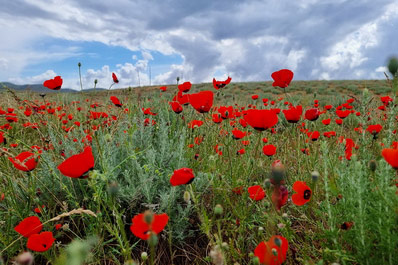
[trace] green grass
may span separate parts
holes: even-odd
[[[36,264],[71,264],[73,259],[88,264],[128,264],[133,261],[149,264],[151,259],[143,260],[141,254],[146,251],[156,264],[212,264],[211,256],[217,254],[225,260],[225,264],[254,264],[252,254],[257,245],[275,235],[281,235],[289,241],[286,264],[398,264],[398,236],[398,190],[394,183],[396,172],[381,156],[381,150],[397,139],[395,134],[397,109],[391,104],[386,112],[387,120],[377,107],[382,105],[378,95],[392,93],[386,81],[294,81],[287,90],[287,96],[282,89],[272,87],[271,82],[233,83],[218,91],[214,90],[211,84],[194,84],[189,94],[204,90],[215,91],[214,106],[246,106],[251,103],[263,109],[262,97],[275,101],[274,108],[286,109],[285,101],[303,105],[304,110],[312,105],[314,99],[319,99],[320,108],[327,104],[337,106],[353,96],[358,99],[352,105],[362,116],[349,115],[340,127],[334,121],[337,117],[333,110],[322,114],[318,120],[312,122],[302,120],[296,124],[287,123],[281,111],[274,135],[270,130],[259,132],[249,127],[241,128],[236,117],[236,127],[251,134],[242,139],[250,142],[249,146],[231,138],[231,120],[225,120],[220,124],[213,123],[211,113],[198,114],[191,106],[185,106],[181,114],[175,114],[168,104],[176,92],[176,86],[170,86],[166,93],[159,93],[158,87],[123,90],[107,92],[46,95],[45,102],[36,94],[2,92],[0,106],[5,110],[11,106],[18,115],[19,121],[11,124],[12,130],[1,129],[8,142],[0,146],[7,149],[0,153],[0,195],[4,192],[4,199],[0,203],[0,255],[6,264],[26,248],[26,238],[19,238],[13,227],[28,216],[37,215],[43,223],[61,214],[79,208],[90,210],[96,215],[74,214],[45,224],[43,230],[53,232],[57,242],[45,253],[34,252]],[[156,213],[167,213],[170,219],[164,231],[159,234],[156,250],[152,251],[146,242],[135,237],[130,230],[132,217],[149,209]],[[87,134],[91,135],[95,166],[86,179],[71,179],[61,174],[56,167],[63,161],[62,152],[68,157],[82,151]],[[272,163],[278,159],[283,163],[286,175],[285,184],[289,192],[289,201],[277,212],[271,199],[273,188],[269,181]],[[17,171],[7,158],[28,150],[34,144],[42,148],[37,168],[30,172]],[[295,206],[290,199],[293,193],[292,186],[296,180],[305,181],[313,191],[312,199],[303,206]],[[183,167],[192,168],[195,175],[193,184],[171,187],[169,180],[173,171]],[[53,115],[36,113],[27,118],[23,113],[26,107],[33,104],[62,108]],[[247,187],[260,184],[266,191],[266,198],[257,202],[249,198]],[[89,110],[109,113],[109,124],[93,131],[93,125],[100,126],[106,119],[90,120],[87,115]],[[345,144],[339,140],[341,136],[352,139],[358,147],[350,160],[345,159]],[[304,131],[335,131],[338,136],[327,138],[322,136],[316,141],[306,141],[308,137]],[[262,153],[263,137],[277,147],[277,152],[271,159]],[[376,140],[365,130],[369,124],[379,124],[384,126]],[[66,126],[72,126],[74,120],[82,123],[66,134],[61,123],[70,113],[74,117]],[[124,103],[123,108],[114,107],[109,100],[109,95],[115,95]],[[186,123],[195,119],[204,121],[204,126],[190,130]],[[29,121],[40,123],[39,129],[26,129],[21,125]],[[144,116],[141,107],[150,108],[157,116]],[[157,121],[155,125],[145,126],[144,118]],[[242,195],[234,194],[232,189],[243,186]],[[353,222],[349,230],[341,229],[344,222]],[[46,206],[38,215],[32,209],[42,205]],[[221,205],[223,214],[215,214],[215,205]],[[320,121],[332,117],[331,125],[326,126]],[[370,161],[376,161],[376,170],[372,171],[369,166]],[[215,152],[215,145],[221,146],[222,156]],[[100,108],[89,108],[94,101],[100,103]],[[195,144],[195,137],[203,137],[203,143]],[[361,123],[365,133],[354,131]],[[319,171],[319,178],[315,179],[311,176],[313,171]],[[8,122],[0,114],[0,126]],[[247,152],[242,155],[235,154],[242,147]],[[301,148],[309,148],[309,156],[302,153]],[[53,228],[59,222],[63,228],[57,231]],[[260,99],[254,101],[250,98],[257,93]],[[301,122],[306,122],[306,128],[300,128]]]

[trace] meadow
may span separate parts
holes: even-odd
[[[0,264],[29,264],[34,260],[35,264],[313,264],[398,264],[398,163],[397,110],[394,84],[391,80],[324,81],[290,81],[281,85],[269,82],[235,83],[231,80],[205,84],[189,84],[185,82],[178,85],[143,87],[72,93],[50,93],[16,92],[4,87],[0,95]]]

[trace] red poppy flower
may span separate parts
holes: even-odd
[[[212,115],[212,121],[215,123],[221,123],[223,119],[222,118],[220,114],[219,113],[215,113],[213,114]]]
[[[376,135],[381,131],[382,127],[380,124],[375,124],[377,125],[369,125],[366,130],[367,131],[373,135],[375,136]]]
[[[217,90],[224,87],[230,83],[231,79],[232,78],[228,76],[228,78],[224,81],[216,81],[215,77],[214,79],[213,77],[213,87]]]
[[[320,135],[319,131],[315,131],[313,132],[309,132],[308,131],[307,136],[313,141],[319,140],[317,139],[321,136]]]
[[[55,240],[52,233],[53,232],[48,232],[43,232],[39,234],[34,234],[29,237],[27,243],[27,248],[34,251],[40,252],[44,252],[48,250],[52,245]]]
[[[322,120],[322,123],[325,125],[329,125],[331,121],[330,117],[329,119],[326,119]]]
[[[167,86],[163,86],[159,88],[161,91],[165,92],[167,90]]]
[[[239,140],[237,139],[241,139],[246,136],[246,132],[243,132],[235,128],[235,129],[232,130],[233,138]]]
[[[299,105],[295,107],[291,106],[288,110],[284,110],[281,112],[283,112],[286,119],[289,123],[296,123],[300,120],[302,113],[302,107],[303,106]]]
[[[112,73],[112,78],[114,83],[119,83],[119,81],[115,73]]]
[[[170,179],[170,182],[172,186],[176,186],[180,185],[189,184],[193,181],[195,176],[194,175],[192,169],[188,168],[180,168],[182,169],[174,170],[174,172]]]
[[[261,131],[263,131],[274,126],[278,121],[278,117],[276,113],[274,111],[270,110],[266,110],[250,109],[251,110],[247,110],[245,117],[244,115],[244,120],[251,126],[255,129]]]
[[[304,181],[296,181],[293,185],[293,189],[296,193],[292,195],[292,200],[295,205],[300,206],[304,205],[306,203],[311,199],[312,193],[311,189],[308,187]]]
[[[119,99],[115,96],[111,96],[110,99],[114,105],[118,107],[122,107],[123,104],[121,103]]]
[[[252,95],[251,98],[254,100],[258,99],[258,95],[254,94],[256,95]]]
[[[8,158],[12,163],[16,169],[27,172],[31,171],[36,168],[37,164],[37,161],[33,152],[26,151],[19,154],[19,155],[14,158],[12,157],[8,157]]]
[[[203,121],[197,120],[192,120],[192,121],[188,123],[188,127],[192,129],[193,129],[197,127],[199,127],[203,125]]]
[[[147,213],[142,213],[137,215],[132,218],[132,224],[130,227],[131,232],[136,236],[144,240],[148,240],[151,234],[151,233],[158,234],[164,229],[168,222],[169,217],[166,213],[160,214],[153,214],[151,218],[147,218],[153,220],[149,223],[147,223],[146,217],[145,219]]]
[[[214,95],[212,91],[201,91],[201,92],[189,95],[189,101],[192,106],[196,110],[201,113],[205,113],[209,111],[211,108],[213,104],[213,95]]]
[[[337,125],[341,125],[343,122],[343,120],[341,119],[336,119],[335,121]]]
[[[349,110],[343,110],[345,111],[341,110],[336,110],[336,113],[339,118],[343,119],[350,115],[351,113],[351,111]]]
[[[263,189],[260,185],[255,185],[248,188],[249,196],[252,199],[256,201],[258,201],[262,200],[265,196],[266,195],[264,190]]]
[[[61,89],[61,88],[63,81],[61,77],[62,76],[57,76],[53,79],[51,79],[44,81],[43,86],[53,90],[57,90]]]
[[[73,178],[85,178],[88,176],[85,176],[88,172],[89,171],[94,168],[94,159],[91,146],[87,146],[82,153],[74,155],[73,155],[67,159],[58,166],[58,168],[63,175]]]
[[[276,147],[274,145],[270,144],[271,145],[267,145],[263,147],[263,153],[268,156],[273,156],[276,152]]]
[[[398,149],[394,148],[386,148],[382,150],[382,155],[383,157],[386,161],[388,163],[395,169],[398,169]]]
[[[308,109],[305,113],[305,119],[310,120],[308,121],[313,121],[317,120],[320,114],[320,112],[318,108],[311,108],[313,109]]]
[[[274,80],[272,86],[277,86],[283,88],[284,88],[288,87],[294,75],[292,71],[287,69],[282,69],[271,74],[271,76]]]
[[[171,101],[173,102],[169,102],[169,104],[172,108],[173,111],[177,114],[181,113],[183,111],[183,107],[182,106],[179,102],[175,101]]]
[[[41,222],[39,218],[36,216],[30,216],[21,221],[14,229],[14,230],[20,234],[25,237],[28,237],[32,235],[32,234],[36,234],[40,232],[41,231],[43,227]]]
[[[265,242],[261,242],[254,250],[254,255],[258,257],[260,261],[260,264],[267,265],[280,265],[286,260],[286,256],[288,248],[288,242],[285,237],[279,236],[272,236],[269,241]]]
[[[178,85],[178,88],[180,92],[188,92],[191,88],[192,84],[189,82],[185,82],[182,84]]]

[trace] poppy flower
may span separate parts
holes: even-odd
[[[183,94],[183,92],[179,91],[176,96],[173,97],[173,101],[178,101],[181,105],[185,105],[189,104],[189,95],[187,94]]]
[[[256,201],[258,201],[262,200],[265,196],[266,195],[264,190],[263,189],[260,185],[255,185],[248,188],[249,196],[252,199]]]
[[[160,90],[164,92],[167,91],[167,86],[163,86],[159,88]]]
[[[173,108],[171,109],[177,114],[181,113],[183,110],[182,106],[179,102],[175,101],[171,101],[170,103],[169,101],[169,105]]]
[[[380,124],[375,124],[377,125],[369,125],[366,130],[367,131],[373,135],[375,136],[381,131],[382,127]]]
[[[265,145],[263,148],[263,153],[268,156],[273,156],[276,152],[276,147],[274,145],[270,144],[271,145]]]
[[[294,75],[292,71],[287,69],[282,69],[271,74],[271,76],[274,80],[272,86],[277,86],[283,88],[284,88],[288,87]]]
[[[232,79],[230,79],[232,78],[228,76],[228,78],[224,81],[216,81],[215,77],[214,79],[213,77],[213,87],[217,90],[224,87],[229,84]]]
[[[302,113],[302,107],[303,106],[299,105],[295,107],[291,106],[288,110],[284,110],[282,111],[286,119],[289,123],[296,123],[300,120]]]
[[[58,166],[58,168],[63,175],[73,178],[85,178],[88,176],[85,176],[88,172],[89,171],[94,168],[94,159],[91,146],[87,146],[82,153],[74,155],[73,155],[67,159]]]
[[[43,232],[39,234],[34,234],[29,237],[27,243],[27,248],[34,251],[40,252],[44,252],[48,250],[52,245],[55,240],[52,233],[53,232],[48,232]]]
[[[329,125],[331,121],[330,117],[329,119],[326,119],[322,120],[322,123],[325,125]]]
[[[118,107],[122,107],[123,104],[121,103],[119,99],[115,96],[111,96],[110,99],[114,105]]]
[[[12,157],[8,157],[8,158],[12,163],[16,169],[27,172],[31,171],[36,168],[37,164],[37,161],[33,152],[26,151],[19,154],[19,155],[14,158]]]
[[[305,182],[301,181],[296,181],[293,185],[293,189],[296,193],[292,195],[292,200],[295,205],[300,206],[304,205],[305,204],[311,199],[312,193],[311,189],[307,186]]]
[[[398,149],[394,148],[386,148],[382,150],[382,154],[383,158],[387,161],[385,162],[389,163],[394,169],[398,170]]]
[[[339,227],[343,230],[347,230],[351,229],[351,228],[354,224],[354,222],[345,222]]]
[[[195,110],[196,110],[200,113],[204,113],[208,112],[211,108],[213,104],[213,95],[214,95],[212,91],[201,91],[201,92],[189,95],[189,102]]]
[[[63,81],[61,77],[62,76],[57,76],[53,79],[51,79],[44,81],[43,86],[53,90],[57,90],[61,89],[61,88]]]
[[[276,113],[274,111],[270,110],[266,110],[250,109],[251,110],[247,110],[245,117],[244,115],[244,120],[252,127],[257,130],[262,131],[263,131],[274,126],[278,121],[278,117]]]
[[[311,132],[307,133],[307,136],[313,141],[319,140],[317,139],[321,136],[320,135],[319,131],[313,131],[315,132]]]
[[[192,120],[192,121],[188,123],[188,127],[192,129],[193,129],[197,127],[199,127],[203,125],[203,121],[197,120]]]
[[[254,100],[258,99],[258,95],[254,94],[256,95],[252,95],[251,98]]]
[[[17,232],[23,236],[28,238],[30,236],[33,234],[35,234],[39,233],[42,229],[43,228],[42,224],[40,220],[37,216],[30,216],[21,221],[14,229]]]
[[[191,88],[192,84],[189,82],[185,82],[182,84],[178,85],[178,88],[180,92],[188,92]]]
[[[343,110],[345,111],[341,110],[336,110],[336,113],[339,118],[343,119],[347,117],[351,114],[351,111],[349,110]]]
[[[236,129],[232,130],[233,138],[236,139],[236,140],[241,139],[246,136],[246,132],[243,132],[235,128]]]
[[[195,176],[194,175],[192,169],[188,168],[180,168],[182,169],[174,170],[174,172],[170,179],[170,182],[172,186],[176,186],[180,185],[189,184],[193,181]]]
[[[259,258],[260,264],[267,265],[280,265],[286,260],[286,256],[288,248],[288,243],[287,239],[281,236],[277,236],[273,235],[268,242],[264,242],[264,241],[258,244],[254,251],[254,255]]]
[[[220,114],[219,113],[216,113],[212,114],[212,121],[215,123],[221,123],[223,120]]]
[[[119,83],[119,81],[115,73],[112,73],[112,78],[114,83]]]
[[[320,114],[320,112],[318,108],[310,108],[312,109],[308,109],[305,113],[305,119],[310,120],[308,121],[313,121],[317,120]]]
[[[167,214],[166,213],[160,214],[152,214],[151,218],[146,218],[146,213],[142,213],[137,215],[132,218],[132,224],[130,227],[131,232],[136,236],[144,240],[149,240],[151,233],[158,234],[164,229],[168,222],[169,218]],[[148,224],[146,219],[152,219],[150,223],[149,222]]]

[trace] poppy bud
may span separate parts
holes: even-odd
[[[221,246],[224,250],[228,250],[229,248],[229,247],[228,243],[224,242],[223,242]]]
[[[253,264],[256,265],[260,265],[260,260],[257,256],[253,258]]]
[[[79,61],[78,63],[78,67],[81,67],[81,63]]]
[[[219,204],[217,204],[214,209],[214,213],[217,215],[222,215],[223,213],[223,207]]]
[[[94,84],[97,84],[98,82],[98,80],[96,78],[94,81]]]
[[[190,203],[190,193],[187,191],[185,191],[183,197],[185,202],[188,204]]]
[[[148,255],[147,252],[142,252],[141,254],[141,258],[144,262],[145,261],[148,259]]]
[[[372,172],[375,172],[377,165],[376,161],[374,160],[370,160],[369,163],[369,167]]]
[[[315,183],[318,179],[319,177],[319,172],[317,171],[313,171],[311,174],[312,179]]]
[[[274,242],[278,247],[281,247],[282,243],[281,239],[277,238],[276,239],[275,237]]]
[[[152,246],[156,246],[158,243],[158,236],[154,233],[152,233],[148,240],[149,245]]]

